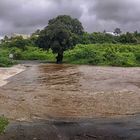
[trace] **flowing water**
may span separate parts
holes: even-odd
[[[62,120],[77,121],[84,119],[85,120],[96,118],[100,119],[105,118],[113,119],[124,118],[128,118],[128,116],[136,116],[131,122],[133,125],[133,121],[138,124],[136,132],[139,132],[140,127],[140,121],[139,117],[140,109],[140,68],[125,68],[105,67],[83,66],[68,65],[64,64],[63,65],[49,64],[25,64],[27,70],[10,79],[7,85],[0,88],[0,115],[4,115],[13,121],[27,121],[33,122],[38,120],[49,121],[56,120],[61,122]],[[95,124],[93,122],[88,124],[87,121],[86,123],[81,126],[87,128],[87,123],[89,128],[90,126],[89,124]],[[124,121],[122,119],[121,125]]]

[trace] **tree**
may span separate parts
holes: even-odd
[[[120,43],[127,44],[137,44],[137,38],[131,33],[127,32],[127,33],[122,35],[118,38],[121,38],[119,39]]]
[[[25,39],[24,40],[22,36],[16,36],[18,37],[14,37],[8,38],[8,40],[4,42],[2,42],[2,46],[3,45],[9,48],[14,48],[14,47],[24,50],[26,49],[26,45],[27,45],[31,42],[29,40]]]
[[[47,50],[52,49],[53,53],[54,53],[58,54],[56,58],[57,59],[57,63],[62,63],[64,51],[65,51],[72,48],[78,43],[79,37],[80,36],[84,33],[84,30],[82,25],[78,19],[74,19],[69,16],[65,15],[62,15],[50,20],[47,27],[46,27],[41,31],[39,36],[37,40],[37,44],[38,46]]]
[[[34,36],[38,37],[40,33],[40,29],[38,29],[33,33],[32,33],[31,37]]]
[[[120,28],[116,28],[114,31],[114,33],[118,34],[118,35],[122,33],[122,32]]]

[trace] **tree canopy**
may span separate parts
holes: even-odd
[[[83,27],[80,21],[77,20],[79,19],[74,19],[69,16],[65,15],[62,15],[50,20],[47,27],[44,28],[40,33],[39,37],[37,41],[38,46],[42,48],[47,49],[47,50],[52,49],[53,53],[57,53],[59,55],[55,58],[57,59],[57,63],[62,63],[63,57],[63,52],[73,47],[78,43],[79,39],[80,36],[83,35],[84,31]]]

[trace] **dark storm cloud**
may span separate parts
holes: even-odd
[[[96,3],[93,8],[93,12],[95,11],[98,18],[100,18],[106,20],[115,20],[113,21],[124,23],[124,24],[128,22],[135,22],[140,21],[140,17],[137,15],[140,14],[140,10],[139,5],[140,5],[140,1],[136,0],[115,0],[117,1],[109,0],[103,0],[105,1],[96,0]]]
[[[94,0],[95,2],[95,4],[90,7],[89,10],[89,14],[94,15],[92,14],[96,14],[96,20],[101,26],[102,24],[108,28],[108,29],[115,26],[120,26],[118,27],[125,29],[123,30],[133,31],[137,29],[139,30],[140,28],[140,10],[139,5],[140,7],[140,1],[138,0]],[[101,28],[103,27],[102,25]]]
[[[67,14],[75,17],[76,18],[80,18],[82,13],[82,10],[78,4],[73,1],[69,2],[64,0],[39,0],[41,1],[35,0],[3,0],[1,1],[0,2],[0,34],[8,34],[16,32],[25,33],[29,33],[37,29],[37,28],[41,28],[47,25],[49,19],[50,19],[60,14]]]
[[[114,28],[119,27],[123,30],[133,31],[140,28],[140,8],[139,10],[140,1],[138,0],[1,0],[0,3],[0,35],[15,33],[27,33],[27,34],[32,32],[39,28],[42,28],[47,25],[49,19],[50,19],[59,15],[65,14],[70,15],[79,19],[83,24],[86,30],[90,32],[95,31],[102,31],[105,29],[111,32]]]

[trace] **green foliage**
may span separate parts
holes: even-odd
[[[5,46],[9,48],[13,48],[14,47],[19,48],[23,50],[25,50],[25,46],[29,43],[28,40],[22,38],[24,37],[21,36],[17,36],[19,37],[10,38],[7,40],[3,42],[3,46]]]
[[[16,62],[9,59],[5,57],[0,57],[0,67],[6,67],[11,66],[16,63]]]
[[[90,33],[92,34],[86,33],[84,33],[79,41],[81,44],[99,44],[110,43],[114,43],[115,44],[119,42],[119,37],[104,33],[98,32],[94,32],[96,33]]]
[[[127,32],[126,34],[120,34],[119,28],[118,30],[116,27],[116,35],[107,34],[106,32],[102,33],[100,32],[96,32],[89,34],[91,33],[85,33],[82,35],[80,41],[79,39],[80,44],[102,44],[106,43],[117,44],[140,44],[140,33],[134,32],[135,33],[131,33]]]
[[[78,45],[72,50],[66,52],[65,55],[65,60],[70,63],[80,64],[84,64],[101,65],[119,66],[140,66],[140,60],[139,62],[140,57],[140,53],[137,52],[140,52],[140,45],[125,45],[115,44],[117,45],[109,44],[92,44],[90,45]]]
[[[58,54],[57,59],[57,63],[61,63],[63,59],[63,52],[73,47],[78,43],[79,35],[81,35],[83,33],[83,29],[82,25],[77,19],[73,19],[69,16],[63,15],[64,16],[59,16],[55,18],[50,20],[48,25],[45,29],[40,32],[40,35],[37,41],[37,45],[42,48],[47,49],[45,50],[51,49],[53,52]]]
[[[134,34],[127,32],[127,33],[120,36],[119,38],[119,42],[125,44],[132,44],[130,43],[134,44],[137,44],[137,39],[135,35],[134,37]]]
[[[136,64],[136,58],[134,54],[130,52],[128,53],[124,52],[124,53],[117,52],[119,53],[114,54],[114,57],[111,62],[111,59],[108,63],[109,65],[114,66],[135,66]]]
[[[82,25],[81,22],[80,23],[78,19],[72,19],[70,16],[66,15],[61,15],[55,18],[50,20],[49,22],[49,26],[52,25],[57,24],[55,23],[59,23],[63,24],[63,26],[64,28],[72,33],[79,35],[83,34],[84,30]]]
[[[16,60],[40,60],[53,61],[55,60],[55,56],[52,52],[51,50],[45,51],[42,49],[37,47],[31,46],[25,46],[26,49],[24,50],[20,49],[22,48],[17,48],[15,47],[9,48],[5,46],[3,47],[2,45],[0,48],[0,67],[4,67],[11,66],[14,64],[16,64]],[[14,57],[14,60],[9,59],[9,54],[11,54],[12,53]]]
[[[11,52],[8,52],[13,54],[15,60],[20,60],[22,57],[22,51],[23,53],[22,49],[14,47],[12,49],[11,47],[9,51]]]
[[[0,117],[0,134],[3,133],[6,128],[6,127],[9,123],[8,119],[4,118],[5,117]]]
[[[7,57],[9,57],[9,49],[5,48],[0,48],[0,67],[7,67],[12,65],[16,63],[15,61],[11,60]]]
[[[51,51],[49,50],[50,51],[45,51],[41,49],[36,47],[28,46],[28,49],[22,53],[22,55],[21,59],[24,60],[50,60],[48,61],[53,60],[55,59],[55,57]]]

